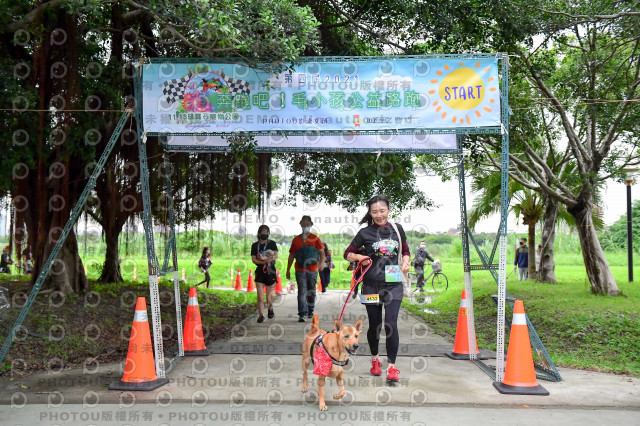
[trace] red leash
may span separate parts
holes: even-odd
[[[352,286],[343,306],[339,319],[339,321],[342,321],[343,317],[349,298],[354,290],[363,279],[365,275],[372,265],[372,261],[369,257],[365,257],[365,258],[359,261],[358,264],[353,273],[354,281]],[[369,264],[366,267],[361,264],[366,260],[370,260]]]

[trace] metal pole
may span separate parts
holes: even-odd
[[[502,55],[501,104],[502,134],[501,159],[501,206],[500,237],[498,283],[498,293],[496,359],[496,382],[502,382],[505,369],[504,349],[505,319],[506,279],[507,224],[508,206],[509,201],[508,192],[509,164],[509,120],[508,91],[509,85],[508,78],[509,62],[507,53]]]
[[[126,123],[130,116],[132,111],[128,108],[123,113],[112,135],[98,161],[84,189],[72,210],[69,218],[62,232],[55,245],[44,264],[39,274],[27,300],[23,306],[0,349],[0,366],[4,360],[19,328],[20,328],[28,313],[45,280],[49,273],[52,263],[57,257],[73,226],[76,222],[84,207],[89,195],[95,186],[97,178],[102,171],[107,160]]]
[[[469,234],[467,224],[466,195],[464,172],[464,159],[463,155],[458,155],[458,174],[460,202],[462,248],[464,273],[464,278],[466,298],[467,310],[466,314],[469,351],[469,359],[474,362],[477,358],[476,349],[476,340],[474,316],[473,297],[472,281],[470,269]],[[462,145],[463,135],[458,135],[458,147],[462,151]]]
[[[631,179],[626,179],[627,187],[627,230],[628,252],[628,278],[629,282],[633,282],[633,246],[632,223],[632,213],[631,190]]]
[[[173,275],[175,302],[176,317],[177,323],[176,329],[178,340],[178,360],[184,356],[183,333],[181,307],[180,284],[179,272],[177,254],[177,247],[175,225],[171,179],[173,174],[173,170],[170,166],[169,159],[165,150],[163,153],[163,160],[165,169],[166,183],[167,199],[169,212],[170,230],[170,236],[168,248],[170,248],[172,255]]]
[[[152,317],[152,325],[154,344],[154,351],[157,377],[161,379],[165,377],[165,369],[160,306],[159,298],[158,279],[159,272],[154,240],[153,219],[151,212],[151,205],[148,160],[146,147],[147,137],[143,130],[142,95],[142,63],[133,61],[135,70],[134,77],[134,90],[136,102],[135,115],[138,134],[138,143],[140,162],[140,179],[143,204],[143,225],[145,236],[148,264],[148,276]]]

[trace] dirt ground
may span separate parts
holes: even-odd
[[[85,363],[124,361],[126,357],[136,298],[145,295],[147,302],[147,312],[151,321],[151,314],[148,285],[131,283],[102,285],[92,282],[91,290],[87,293],[65,298],[59,294],[42,290],[34,302],[23,324],[16,336],[3,365],[0,369],[0,376],[30,374],[35,372],[80,367]],[[255,310],[255,304],[230,303],[221,299],[218,295],[200,291],[198,295],[205,339],[206,343],[228,336],[231,328]],[[11,309],[0,309],[0,342],[4,340],[27,298],[30,290],[30,285],[22,280],[0,280],[0,286],[8,289]],[[166,356],[173,357],[177,351],[177,341],[173,285],[160,284],[160,299],[163,330],[163,343]],[[188,298],[188,287],[181,287],[182,316],[184,320]]]

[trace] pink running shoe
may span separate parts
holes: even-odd
[[[388,369],[387,381],[390,382],[398,382],[399,380],[399,375],[398,377],[399,371],[399,370],[394,367],[390,366]]]
[[[372,360],[372,366],[370,370],[371,375],[376,376],[380,376],[382,372],[381,368],[381,364],[378,358],[374,360]]]

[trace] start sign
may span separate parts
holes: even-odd
[[[410,56],[380,57],[321,57],[305,58],[301,64],[278,74],[273,74],[239,63],[181,61],[175,62],[153,62],[142,65],[143,126],[148,135],[187,135],[200,134],[224,136],[234,132],[255,136],[282,135],[413,135],[433,133],[433,129],[457,129],[487,127],[499,127],[501,123],[498,59],[494,57],[468,55],[451,57]]]

